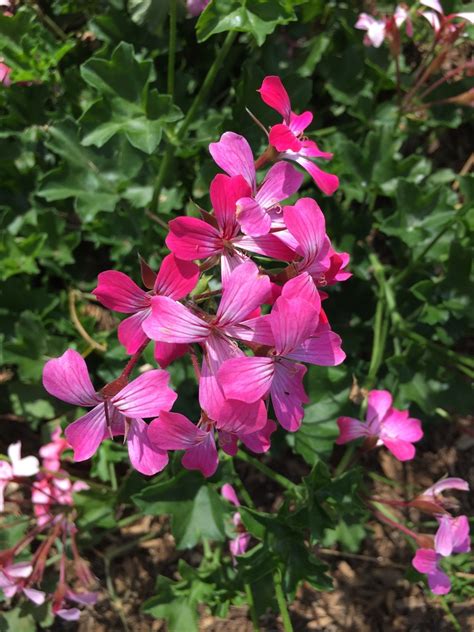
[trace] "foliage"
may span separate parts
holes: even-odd
[[[358,499],[365,485],[360,467],[333,468],[338,416],[352,415],[362,389],[385,388],[395,393],[396,404],[423,420],[425,433],[471,412],[474,363],[468,354],[467,332],[474,322],[469,303],[472,247],[474,177],[467,168],[470,109],[451,101],[453,82],[435,89],[432,108],[399,108],[395,63],[385,48],[367,49],[355,28],[359,4],[302,0],[212,0],[197,20],[189,18],[178,2],[175,70],[170,82],[168,4],[157,0],[69,1],[25,3],[12,17],[0,14],[0,53],[11,70],[12,85],[0,85],[0,276],[2,280],[0,365],[2,424],[17,435],[27,425],[38,444],[48,437],[48,421],[70,422],[76,417],[39,387],[44,362],[72,346],[87,357],[97,385],[113,379],[128,359],[116,336],[117,321],[90,295],[100,271],[117,268],[139,282],[137,258],[140,254],[155,270],[165,254],[166,223],[172,218],[209,208],[208,183],[217,170],[206,147],[228,129],[247,136],[257,156],[266,148],[266,138],[247,112],[260,119],[265,109],[256,91],[265,75],[280,75],[291,95],[294,111],[312,110],[318,123],[310,138],[335,155],[330,166],[342,183],[333,197],[323,197],[306,176],[300,195],[315,196],[323,209],[335,249],[350,252],[352,279],[340,287],[330,288],[327,309],[330,322],[343,339],[347,360],[341,367],[311,367],[305,379],[310,400],[301,430],[294,435],[278,431],[271,453],[248,467],[265,463],[283,474],[287,458],[295,460],[306,474],[298,483],[277,477],[273,482],[283,486],[283,502],[277,511],[266,511],[242,498],[241,520],[252,537],[252,547],[233,565],[223,543],[232,535],[231,508],[218,493],[225,482],[240,485],[239,470],[227,459],[210,480],[173,467],[151,479],[130,473],[124,449],[101,446],[90,474],[114,493],[91,490],[78,494],[79,522],[98,542],[117,526],[118,511],[168,516],[178,550],[204,547],[200,565],[180,561],[176,577],[158,576],[154,596],[143,603],[143,612],[169,621],[169,630],[198,630],[197,604],[205,604],[217,615],[224,616],[230,604],[248,602],[249,589],[258,615],[279,606],[271,582],[278,578],[288,601],[304,580],[321,591],[332,587],[326,566],[318,557],[318,546],[336,546],[356,552],[366,534],[367,507]],[[180,394],[180,411],[192,418],[196,410],[196,388],[185,360],[170,366],[172,385]],[[408,92],[417,61],[414,42],[401,49],[399,90]],[[33,614],[19,609],[1,615],[0,629],[35,629]],[[453,589],[457,596],[468,595],[469,588],[458,580]],[[450,11],[460,10],[461,2],[445,2]],[[469,88],[461,78],[456,93]],[[418,43],[429,35],[425,24]],[[149,349],[144,360],[154,363]]]

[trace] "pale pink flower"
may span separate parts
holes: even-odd
[[[456,29],[452,23],[455,18],[459,18],[473,24],[474,22],[474,12],[460,12],[446,15],[439,1],[437,0],[420,0],[420,4],[421,4],[433,10],[431,11],[422,11],[421,15],[427,19],[436,34],[440,33],[443,28],[445,28],[450,32]]]
[[[207,5],[209,4],[210,0],[186,0],[186,5],[187,11],[190,16],[195,17],[199,15],[203,12]]]
[[[0,461],[0,512],[4,511],[4,491],[8,484],[17,477],[28,477],[37,474],[39,470],[39,461],[35,456],[21,457],[21,441],[9,445],[7,452],[10,462]]]
[[[93,408],[90,412],[68,426],[65,432],[67,440],[74,450],[74,459],[79,462],[90,458],[97,450],[101,442],[109,436],[126,435],[130,460],[135,469],[145,474],[153,474],[164,468],[168,460],[166,453],[158,450],[149,443],[147,436],[147,426],[141,417],[154,417],[164,410],[169,410],[178,396],[168,387],[169,375],[165,370],[153,370],[146,372],[127,384],[127,380],[119,378],[97,392],[93,388],[84,359],[79,353],[73,350],[67,350],[61,357],[47,361],[43,371],[43,384],[48,393],[68,403],[78,406]]]
[[[442,496],[442,492],[449,490],[469,491],[469,483],[461,478],[449,477],[440,480],[424,491],[408,504],[431,513],[443,513],[457,504],[451,500],[447,499]]]
[[[67,621],[78,621],[80,617],[81,611],[76,607],[71,607],[68,602],[72,602],[81,605],[93,605],[97,602],[98,594],[94,592],[75,592],[61,585],[53,597],[53,601],[52,610],[53,614]]]
[[[42,464],[45,469],[51,472],[55,472],[59,471],[61,464],[61,457],[63,453],[69,446],[67,440],[61,436],[61,428],[57,427],[53,432],[51,437],[52,441],[50,443],[46,444],[40,448],[39,453],[42,458]]]
[[[271,127],[269,135],[269,142],[279,153],[278,158],[293,161],[302,167],[310,174],[318,188],[328,195],[332,195],[339,186],[339,178],[322,170],[309,158],[316,158],[331,159],[333,154],[321,151],[315,142],[304,137],[304,130],[311,124],[313,117],[312,112],[306,111],[299,115],[292,112],[290,99],[287,92],[278,76],[266,76],[259,90],[262,100],[270,107],[278,112],[283,118],[283,122]]]
[[[454,553],[464,553],[470,551],[469,522],[467,516],[461,516],[454,518],[448,515],[438,516],[439,528],[435,537],[434,549],[422,548],[417,551],[412,563],[415,569],[419,572],[427,575],[429,588],[434,594],[441,595],[447,594],[451,588],[451,583],[447,574],[440,568],[439,563],[442,558],[449,556]]]
[[[6,87],[9,87],[11,84],[11,80],[10,76],[11,72],[11,68],[1,61],[0,62],[0,84],[2,84]]]
[[[420,420],[409,417],[408,411],[401,411],[392,407],[392,395],[387,391],[374,390],[369,392],[366,423],[350,417],[341,417],[337,420],[340,434],[336,444],[344,444],[360,437],[375,441],[377,446],[383,444],[400,461],[411,460],[415,455],[415,448],[412,443],[419,441],[423,435]]]
[[[361,13],[355,25],[355,28],[366,31],[364,38],[364,44],[367,46],[373,46],[378,49],[382,44],[386,35],[386,20],[378,20],[372,16],[366,13]]]
[[[408,8],[405,4],[401,4],[396,7],[393,17],[395,24],[398,29],[406,22],[406,33],[409,37],[413,37],[413,25],[410,17],[410,13]]]
[[[182,299],[193,290],[197,283],[199,276],[199,267],[190,261],[183,261],[170,254],[164,258],[157,274],[154,279],[144,279],[144,281],[152,281],[150,291],[146,292],[136,285],[134,281],[122,272],[110,270],[100,273],[98,277],[98,286],[93,292],[100,302],[109,309],[123,313],[133,314],[121,322],[118,328],[118,336],[119,340],[129,354],[134,354],[146,343],[148,339],[142,328],[142,324],[151,312],[151,298],[158,295],[167,296],[175,300]],[[163,341],[155,345],[155,357],[161,367],[167,366],[170,362],[186,352],[187,345],[173,345]]]
[[[249,547],[251,536],[246,530],[242,522],[239,511],[233,514],[232,521],[237,535],[229,542],[229,547],[232,557],[244,554]],[[227,483],[222,486],[221,491],[222,496],[229,502],[238,508],[240,505],[236,492],[232,485]]]
[[[23,593],[28,599],[37,605],[42,605],[45,600],[45,593],[41,591],[27,587],[26,581],[30,576],[33,570],[33,566],[28,562],[21,562],[10,564],[0,568],[0,587],[6,598],[12,598],[19,591]]]

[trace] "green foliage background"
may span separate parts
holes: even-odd
[[[309,542],[337,542],[356,551],[365,532],[360,525],[364,510],[349,502],[358,476],[331,478],[327,464],[337,435],[336,416],[356,412],[348,397],[353,375],[364,385],[392,390],[400,407],[407,406],[424,421],[425,431],[473,411],[470,379],[474,373],[467,334],[473,320],[469,302],[472,244],[474,176],[458,174],[469,155],[470,109],[449,105],[433,107],[426,116],[399,116],[396,100],[395,69],[386,47],[371,50],[363,46],[361,32],[353,29],[360,3],[314,0],[214,0],[196,23],[179,4],[174,95],[168,94],[168,2],[160,0],[55,0],[37,5],[26,3],[12,17],[0,16],[0,54],[12,69],[13,86],[0,88],[0,164],[1,390],[2,430],[9,438],[30,428],[31,442],[47,439],[51,420],[71,421],[76,413],[49,398],[40,386],[43,363],[71,346],[86,354],[97,384],[115,377],[127,358],[110,324],[88,297],[101,270],[117,268],[139,281],[138,252],[156,268],[164,253],[165,223],[178,214],[196,214],[196,205],[209,209],[208,184],[217,170],[206,148],[227,129],[246,135],[256,155],[266,147],[265,137],[245,111],[246,106],[267,125],[278,121],[255,92],[266,74],[281,75],[296,111],[310,109],[316,115],[310,134],[324,150],[335,152],[329,169],[340,177],[341,186],[332,198],[324,198],[307,176],[300,194],[315,197],[326,214],[328,233],[337,249],[351,252],[352,280],[331,289],[326,306],[333,329],[342,336],[348,361],[340,368],[310,368],[306,385],[311,399],[302,428],[296,435],[278,434],[271,452],[275,463],[291,448],[312,470],[301,486],[287,492],[301,501],[296,515],[286,501],[275,517],[248,508],[243,513],[244,524],[262,543],[239,561],[240,576],[257,591],[269,574],[281,573],[285,592],[291,598],[301,578],[322,589],[329,586],[322,563],[312,556],[298,534],[309,533]],[[106,528],[116,526],[114,507],[133,498],[139,511],[172,515],[178,549],[225,539],[229,509],[216,492],[224,480],[233,481],[233,464],[226,460],[210,484],[194,474],[180,472],[179,461],[151,483],[136,474],[121,480],[107,500],[85,496],[83,523]],[[181,563],[179,585],[161,576],[156,595],[145,607],[147,613],[170,618],[171,629],[192,629],[197,620],[192,605],[206,600],[219,615],[242,589],[241,579],[218,576],[224,572],[210,553],[200,571]],[[179,408],[191,416],[196,409],[195,388],[186,360],[171,366],[172,381],[180,393]],[[123,447],[105,444],[93,462],[92,475],[112,484],[110,462],[126,473]],[[81,323],[106,353],[91,348],[70,319],[71,290]],[[372,355],[377,304],[388,339],[376,358]],[[408,84],[415,53],[410,47],[402,62],[402,83]],[[452,84],[436,91],[438,100],[451,95]],[[445,10],[459,8],[459,3],[444,1]],[[427,37],[428,25],[422,25],[417,37]]]

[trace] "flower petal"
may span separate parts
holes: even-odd
[[[122,272],[113,270],[109,270],[98,274],[98,285],[92,292],[104,306],[115,311],[126,313],[132,313],[145,308],[149,305],[149,297],[147,293],[139,287],[132,279]]]
[[[174,300],[178,300],[184,297],[194,289],[199,279],[199,269],[197,265],[191,262],[178,259],[173,254],[169,254],[163,260],[157,275],[154,287],[154,291],[158,294],[167,296]]]
[[[118,409],[121,413],[130,418],[153,417],[158,416],[162,410],[168,411],[172,407],[178,395],[168,386],[170,375],[164,370],[156,369],[145,372],[131,382],[116,395],[111,400],[111,404]]]
[[[97,450],[101,442],[108,436],[106,416],[105,415],[104,403],[101,403],[86,414],[68,426],[65,431],[65,435],[68,442],[74,450],[74,461],[83,461],[89,459]]]
[[[134,468],[141,473],[147,475],[153,475],[161,471],[168,463],[168,453],[164,450],[160,450],[157,446],[152,444],[148,436],[148,426],[142,419],[131,419],[129,430],[127,436],[127,442],[130,461]]]
[[[277,124],[271,127],[269,134],[269,143],[279,152],[291,151],[297,153],[302,147],[302,143],[295,135],[288,125],[284,123],[280,124]]]
[[[312,123],[313,119],[313,115],[310,111],[306,111],[299,115],[298,115],[293,112],[291,113],[289,126],[292,132],[297,136],[298,136]]]
[[[257,91],[259,92],[262,99],[268,106],[280,113],[283,118],[288,121],[291,113],[291,103],[287,92],[283,85],[280,77],[271,75],[265,77],[260,88]]]
[[[144,331],[151,339],[171,343],[186,344],[192,342],[196,342],[205,340],[209,334],[209,327],[204,321],[194,314],[183,305],[167,297],[161,296],[154,296],[151,301],[152,309],[151,315],[144,321],[143,326]]]
[[[155,343],[154,354],[155,359],[161,368],[165,368],[175,360],[181,357],[187,353],[189,349],[189,345],[185,344],[169,343],[161,341]]]
[[[271,220],[270,216],[265,210],[254,198],[247,197],[239,199],[236,209],[237,215],[237,219],[243,232],[248,235],[255,237],[269,233],[271,226]]]
[[[193,470],[199,470],[206,477],[210,477],[216,472],[219,460],[214,438],[213,432],[208,432],[204,441],[194,446],[186,451],[182,459],[182,464],[186,469]]]
[[[225,132],[218,142],[209,144],[209,150],[212,157],[218,166],[230,176],[242,176],[251,188],[252,191],[255,191],[256,186],[254,161],[252,151],[248,142],[244,137],[233,132]]]
[[[218,380],[227,398],[248,402],[254,402],[265,397],[268,393],[270,389],[274,375],[275,367],[275,363],[272,358],[254,357],[243,357],[239,358],[231,359],[223,363],[218,373]]]
[[[318,204],[312,198],[302,198],[297,201],[295,205],[285,207],[283,213],[285,223],[289,231],[295,238],[300,246],[306,261],[311,262],[315,259],[319,259],[326,254],[327,249],[326,240],[325,218]]]
[[[233,237],[236,227],[236,208],[237,200],[251,195],[251,188],[242,176],[236,176],[232,177],[222,174],[218,174],[213,179],[210,186],[210,197],[212,206],[218,223],[223,235],[227,238]]]
[[[291,353],[313,334],[318,324],[318,312],[314,306],[304,300],[290,299],[281,296],[274,304],[270,317],[270,323],[275,343],[275,349],[278,355],[289,357]]]
[[[303,175],[295,169],[288,162],[280,161],[271,167],[266,176],[255,197],[259,204],[265,209],[269,209],[297,192],[303,181]]]
[[[319,168],[316,164],[304,157],[298,156],[295,157],[288,153],[284,157],[289,159],[294,160],[309,173],[320,190],[327,195],[331,195],[336,191],[339,186],[339,178],[331,173],[326,172]]]
[[[373,390],[368,393],[367,408],[367,414],[366,416],[367,422],[372,423],[375,419],[380,423],[385,417],[392,405],[392,396],[387,390]]]
[[[412,561],[413,567],[419,572],[425,574],[431,574],[436,572],[437,566],[437,562],[438,558],[436,552],[432,549],[421,548],[417,550],[415,556]]]
[[[336,366],[342,363],[346,356],[341,347],[341,338],[335,333],[329,330],[323,330],[302,342],[295,350],[284,355],[287,357],[296,360],[321,366]]]
[[[229,502],[233,504],[238,507],[240,504],[237,495],[233,486],[227,483],[226,483],[222,486],[221,491],[221,495]]]
[[[206,258],[213,255],[221,253],[223,249],[222,238],[217,229],[201,219],[192,217],[179,217],[169,222],[169,227],[170,231],[165,241],[167,246],[175,256],[183,260],[189,261]]]
[[[399,439],[388,439],[384,438],[386,439],[382,439],[384,445],[397,459],[401,461],[405,461],[413,459],[416,451],[414,445],[406,441]]]
[[[270,449],[271,445],[270,436],[276,431],[277,427],[274,421],[268,419],[266,425],[260,430],[256,432],[239,436],[240,439],[245,446],[254,453],[265,453]]]
[[[216,318],[216,323],[221,328],[238,323],[247,318],[251,312],[261,305],[270,293],[270,282],[268,276],[260,273],[258,268],[251,260],[240,265],[232,272],[224,286]]]
[[[47,392],[61,400],[74,405],[87,407],[96,405],[100,400],[92,385],[84,358],[75,350],[69,349],[63,355],[58,358],[52,359],[47,362],[43,370],[43,385]]]
[[[361,437],[368,435],[368,426],[355,418],[345,417],[338,417],[337,422],[339,429],[339,436],[335,442],[338,446],[349,442]]]
[[[275,371],[271,389],[271,397],[276,417],[279,422],[284,428],[290,432],[294,432],[299,429],[304,414],[303,403],[308,403],[309,400],[303,386],[303,378],[306,372],[306,368],[302,365],[282,360],[275,363]]]
[[[118,331],[118,338],[120,342],[125,348],[126,352],[131,355],[137,352],[140,347],[146,343],[149,339],[142,329],[142,325],[145,319],[151,314],[151,308],[147,308],[141,310],[129,317],[125,319],[119,324]]]
[[[162,450],[186,450],[195,445],[204,441],[207,433],[191,422],[188,418],[181,414],[163,411],[158,418],[154,419],[148,426],[148,436],[151,443]]]

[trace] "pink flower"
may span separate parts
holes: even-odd
[[[202,13],[208,4],[209,4],[210,0],[186,0],[186,5],[187,11],[190,16],[195,17]]]
[[[73,350],[68,350],[61,357],[47,361],[43,371],[43,384],[48,393],[67,403],[83,407],[92,407],[91,411],[68,426],[65,432],[67,440],[74,450],[74,459],[79,462],[90,458],[96,451],[103,440],[109,436],[126,435],[130,460],[135,469],[144,474],[153,474],[164,468],[168,460],[166,453],[156,449],[149,442],[147,436],[147,426],[141,417],[153,417],[159,414],[161,410],[169,410],[178,396],[168,387],[169,375],[165,370],[152,370],[144,373],[128,384],[126,379],[119,378],[97,392],[93,388],[84,359],[79,353]]]
[[[220,260],[222,281],[226,282],[231,272],[238,266],[249,259],[242,251],[248,251],[284,261],[292,261],[294,252],[272,234],[255,237],[240,235],[240,227],[236,217],[236,207],[238,200],[251,196],[251,188],[242,175],[230,177],[219,173],[210,184],[210,196],[215,215],[203,214],[205,219],[190,217],[179,217],[169,222],[170,232],[166,239],[166,245],[178,257],[188,261],[192,260],[216,257],[216,262]]]
[[[61,457],[63,453],[69,446],[67,440],[61,436],[61,428],[57,427],[52,434],[52,440],[50,443],[46,444],[40,448],[39,453],[43,460],[42,466],[51,472],[55,472],[59,471],[61,464]]]
[[[37,458],[32,456],[21,458],[21,442],[19,441],[9,446],[7,451],[10,462],[0,461],[0,512],[4,512],[4,491],[8,484],[17,477],[25,477],[32,476],[38,473],[39,469],[39,462]]]
[[[201,407],[212,420],[224,421],[226,415],[234,416],[235,410],[225,402],[225,398],[216,380],[216,374],[223,361],[231,357],[244,356],[232,338],[252,341],[254,334],[252,314],[270,294],[270,283],[268,277],[260,273],[256,265],[250,260],[236,267],[223,285],[222,296],[216,316],[210,316],[197,309],[192,310],[167,297],[157,296],[152,298],[152,313],[145,321],[143,325],[145,331],[150,338],[156,340],[167,340],[181,344],[199,342],[203,348],[203,360],[199,388],[199,400]],[[259,418],[260,402],[244,411],[240,410],[246,419]],[[249,427],[253,430],[257,430],[253,423]]]
[[[433,10],[431,11],[424,11],[420,14],[427,19],[436,34],[439,34],[445,27],[448,32],[455,32],[456,29],[452,22],[456,17],[471,23],[474,23],[474,12],[461,12],[445,15],[439,0],[420,0],[421,4]]]
[[[0,62],[0,84],[2,84],[6,87],[9,87],[11,84],[10,74],[12,69],[5,64],[1,61]]]
[[[283,122],[271,127],[269,135],[269,142],[279,153],[279,158],[295,161],[311,175],[316,185],[327,195],[332,195],[339,186],[339,179],[334,175],[325,172],[307,158],[315,158],[332,159],[331,153],[321,151],[315,142],[306,139],[303,135],[305,129],[311,124],[313,117],[312,113],[308,111],[298,115],[291,111],[291,103],[287,92],[278,76],[266,76],[259,90],[262,100],[283,117]]]
[[[26,587],[26,581],[33,571],[33,566],[28,562],[18,562],[20,563],[10,564],[0,568],[0,587],[6,598],[11,598],[19,591],[23,593],[28,599],[37,605],[42,605],[45,600],[45,592]]]
[[[108,308],[123,313],[133,314],[121,322],[118,329],[118,336],[119,340],[129,354],[134,354],[146,343],[148,339],[142,328],[142,324],[151,312],[151,297],[158,295],[167,296],[178,301],[192,291],[196,285],[199,277],[199,269],[194,263],[177,259],[174,255],[170,254],[164,258],[157,274],[154,279],[146,279],[153,282],[149,293],[138,287],[131,278],[121,272],[111,270],[100,273],[98,277],[98,286],[93,292],[101,303]],[[175,346],[164,341],[155,346],[155,356],[161,367],[165,367],[174,359],[186,352],[187,346]]]
[[[423,435],[420,420],[408,416],[408,411],[401,411],[392,407],[392,395],[387,391],[374,390],[369,392],[366,423],[350,417],[341,417],[337,420],[340,434],[336,442],[340,445],[361,437],[365,437],[370,440],[376,441],[376,445],[385,445],[399,461],[411,460],[415,455],[415,448],[412,444],[420,440]]]
[[[447,490],[454,490],[469,491],[469,486],[468,482],[460,478],[448,477],[437,482],[417,496],[414,500],[410,501],[409,505],[430,513],[445,513],[447,509],[457,505],[450,500],[445,498],[440,494]]]
[[[401,4],[396,7],[393,17],[395,24],[398,30],[406,22],[406,33],[409,37],[413,37],[413,26],[408,8],[405,4]]]
[[[385,20],[378,20],[369,14],[361,13],[355,25],[355,28],[366,31],[364,38],[364,44],[367,46],[373,46],[376,48],[380,47],[385,38],[386,32],[386,24]]]
[[[412,563],[415,569],[419,572],[427,575],[429,588],[434,594],[441,595],[447,594],[451,588],[451,583],[447,574],[441,570],[439,563],[442,557],[446,557],[454,553],[462,553],[470,551],[469,522],[467,516],[460,516],[455,518],[445,515],[438,518],[439,528],[435,537],[435,549],[422,548],[417,551]]]
[[[260,326],[256,331],[255,341],[267,346],[260,356],[249,357],[245,356],[227,360],[218,371],[218,380],[226,397],[250,403],[270,395],[277,419],[284,428],[290,431],[296,431],[299,427],[303,414],[302,404],[308,401],[302,382],[306,369],[300,362],[305,362],[325,366],[333,366],[343,362],[345,355],[340,347],[341,339],[326,327],[318,328],[320,305],[319,297],[315,289],[304,298],[300,298],[301,282],[298,277],[288,282],[283,289],[282,294],[275,302],[270,315],[259,318]]]
[[[63,585],[58,589],[53,597],[53,601],[52,610],[53,614],[67,621],[75,621],[79,620],[81,612],[78,607],[70,607],[68,601],[82,605],[94,605],[97,601],[98,594],[94,592],[74,592]]]
[[[246,530],[241,519],[240,513],[234,513],[232,518],[233,524],[237,533],[236,537],[231,540],[229,544],[229,548],[232,556],[235,557],[244,554],[250,543],[251,536]],[[221,493],[226,500],[238,508],[240,505],[237,495],[232,485],[226,483],[222,486]]]
[[[268,234],[271,228],[284,228],[282,221],[279,203],[294,194],[300,188],[303,178],[292,166],[284,162],[278,162],[269,169],[261,185],[257,188],[256,179],[256,173],[252,151],[247,141],[244,137],[232,132],[225,132],[218,142],[209,144],[209,150],[216,163],[230,176],[243,176],[251,191],[236,201],[236,217],[244,233],[253,237],[257,237]]]

